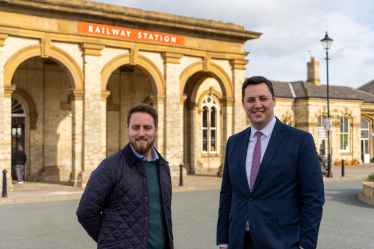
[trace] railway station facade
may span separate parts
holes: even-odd
[[[224,158],[225,142],[229,136],[242,130],[246,125],[246,118],[241,106],[241,86],[245,78],[245,66],[248,61],[244,59],[248,53],[244,51],[244,42],[259,38],[261,33],[246,31],[243,26],[140,10],[86,1],[61,0],[32,2],[20,0],[0,2],[0,108],[1,168],[11,172],[11,155],[19,144],[23,145],[28,158],[25,175],[28,181],[68,181],[72,184],[84,187],[91,173],[105,157],[122,149],[128,142],[126,127],[126,115],[131,106],[140,103],[152,104],[159,113],[159,128],[155,146],[171,165],[172,179],[177,179],[180,164],[184,164],[184,175],[188,173],[218,172]],[[12,187],[9,173],[8,186]]]
[[[260,38],[261,33],[248,31],[239,25],[172,15],[86,1],[68,0],[41,0],[37,1],[13,0],[0,0],[0,168],[8,171],[8,188],[12,190],[12,180],[15,176],[11,164],[11,154],[22,144],[28,157],[25,174],[28,181],[67,181],[72,185],[84,187],[91,173],[104,158],[122,149],[128,142],[126,123],[127,113],[132,106],[139,103],[151,104],[159,113],[159,128],[154,147],[169,161],[173,181],[179,179],[179,165],[184,164],[184,175],[211,172],[220,174],[224,160],[225,145],[229,136],[241,131],[250,125],[241,105],[241,87],[244,80],[248,52],[244,51],[244,42]],[[277,98],[276,115],[282,122],[312,133],[319,153],[325,144],[318,136],[321,118],[326,116],[326,96],[319,80],[317,62],[312,60],[308,66],[308,80],[297,82],[273,82]],[[337,158],[362,158],[361,131],[372,133],[374,113],[374,94],[353,89],[353,93],[341,93],[348,89],[338,88],[331,97],[334,129],[332,133],[333,160]],[[373,155],[372,143],[368,137],[366,154]],[[341,132],[341,121],[347,133]],[[363,129],[362,120],[368,122]],[[340,137],[344,140],[342,148]]]

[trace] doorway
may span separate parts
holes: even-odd
[[[26,138],[25,134],[26,128],[25,130],[26,113],[25,108],[23,104],[18,98],[14,97],[12,97],[12,117],[11,140],[11,155],[13,156],[14,152],[16,152],[18,148],[18,146],[22,146],[25,152],[26,152]],[[17,180],[15,165],[12,165],[11,170],[11,174],[12,180]],[[23,179],[27,180],[26,179],[26,164],[25,166]]]

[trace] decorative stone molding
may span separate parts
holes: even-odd
[[[84,92],[83,90],[79,90],[69,89],[69,93],[71,97],[71,101],[81,101],[83,100]]]
[[[180,96],[180,105],[183,105],[187,98],[187,95],[182,95],[184,96]]]
[[[46,38],[41,39],[41,57],[44,58],[48,58],[49,56],[51,44],[51,39],[48,35]]]
[[[66,68],[73,80],[72,87],[76,89],[83,89],[84,82],[84,77],[83,72],[77,62],[65,51],[61,49],[54,46],[50,47],[49,57],[59,62]],[[41,56],[42,48],[42,44],[37,44],[24,48],[20,50],[14,54],[12,56],[7,62],[4,68],[4,86],[10,86],[12,78],[16,70],[21,63],[30,58],[38,56]]]
[[[222,97],[222,95],[212,87],[210,87],[209,90],[207,90],[200,94],[200,95],[199,99],[197,103],[198,110],[198,114],[201,115],[202,111],[201,107],[202,103],[203,100],[206,95],[212,96],[213,95],[221,101]]]
[[[165,79],[163,75],[159,69],[151,60],[144,56],[140,55],[136,55],[136,60],[135,58],[136,65],[140,67],[149,73],[151,80],[152,84],[154,84],[155,89],[158,94],[164,94],[165,90]],[[107,89],[107,85],[109,78],[114,71],[121,66],[131,64],[132,58],[131,53],[119,55],[106,64],[106,65],[102,71],[101,76],[101,81],[102,91],[105,91]],[[135,52],[132,53],[135,54]]]
[[[6,34],[0,34],[0,47],[4,47],[5,45],[4,46],[4,42],[8,37],[8,35]]]
[[[16,85],[12,85],[8,86],[4,86],[4,97],[7,98],[11,98],[12,94],[16,89]]]
[[[232,107],[233,105],[234,99],[232,98],[221,98],[220,101],[223,105],[225,107]]]
[[[209,67],[209,71],[205,73],[209,73],[210,77],[214,77],[220,84],[222,87],[223,97],[233,99],[233,84],[230,77],[228,75],[223,68],[216,64],[212,62],[210,62]],[[180,77],[180,95],[184,95],[187,85],[187,83],[191,76],[193,77],[194,74],[200,72],[204,71],[205,64],[204,61],[200,61],[193,64],[186,68],[182,73]]]
[[[106,101],[111,92],[109,91],[102,91],[101,94],[101,99],[102,101]]]
[[[204,71],[210,71],[211,57],[204,57],[204,69],[203,67]]]
[[[136,47],[131,49],[131,54],[130,63],[131,65],[135,65],[137,64],[138,54],[139,51]]]
[[[99,57],[101,56],[101,52],[105,47],[105,45],[93,44],[86,43],[82,43],[80,44],[83,51],[83,55],[88,56],[95,56]]]
[[[230,59],[230,63],[231,65],[233,70],[245,70],[245,65],[247,65],[249,61],[247,60],[232,59],[231,61]]]
[[[184,56],[183,54],[175,53],[163,52],[162,55],[164,59],[165,64],[166,63],[175,64],[180,64],[180,59]]]

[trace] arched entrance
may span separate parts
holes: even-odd
[[[23,147],[24,151],[26,151],[26,116],[26,110],[25,106],[19,98],[13,96],[11,100],[12,102],[12,112],[11,116],[12,120],[11,137],[11,155],[13,155],[17,150],[19,146]],[[12,165],[11,172],[12,181],[13,180],[17,180],[15,165]],[[27,163],[25,166],[24,175],[27,170]],[[23,179],[27,180],[24,176]]]
[[[15,90],[12,94],[13,99],[20,100],[20,96],[27,110],[24,114],[23,120],[12,113],[12,120],[8,127],[12,128],[12,138],[10,150],[13,150],[13,142],[19,135],[18,131],[22,131],[23,141],[26,153],[28,158],[25,172],[27,180],[36,181],[69,181],[72,168],[72,141],[74,136],[72,134],[72,118],[68,115],[71,110],[71,101],[70,90],[83,89],[83,73],[80,67],[71,56],[64,51],[54,46],[50,46],[48,53],[42,56],[42,45],[35,45],[23,49],[14,54],[7,62],[5,66],[4,77],[5,87],[14,86]]]
[[[162,74],[154,63],[144,56],[137,55],[136,63],[132,63],[131,54],[125,54],[115,58],[102,70],[102,91],[110,91],[110,95],[107,99],[107,152],[108,156],[113,154],[120,150],[129,142],[127,134],[127,114],[131,107],[140,103],[145,103],[153,105],[158,112],[157,96],[164,94],[164,79]],[[157,148],[157,139],[154,146]],[[163,119],[160,115],[159,122]]]
[[[180,79],[181,95],[186,99],[184,102],[184,164],[189,174],[214,174],[218,173],[223,162],[223,156],[228,132],[231,126],[230,116],[232,107],[230,104],[233,98],[233,85],[227,73],[217,64],[210,62],[208,67],[202,62],[198,62],[187,68],[182,74]]]

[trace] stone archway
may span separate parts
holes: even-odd
[[[138,54],[134,60],[135,55],[131,55],[130,53],[128,54],[121,55],[113,59],[106,65],[102,71],[101,76],[101,81],[102,91],[106,91],[107,86],[109,78],[113,72],[121,66],[128,65],[139,66],[143,70],[148,73],[151,81],[154,94],[165,94],[165,81],[164,77],[159,69],[151,60],[146,57]]]
[[[83,90],[84,79],[84,75],[82,69],[74,59],[67,53],[63,50],[54,46],[50,46],[48,56],[62,66],[67,72],[71,82],[72,88],[76,90]],[[30,58],[35,57],[42,56],[42,44],[27,47],[22,49],[16,53],[9,59],[5,65],[4,70],[4,83],[5,87],[10,87],[13,75],[20,64]]]
[[[180,92],[181,96],[186,94],[192,97],[196,97],[194,94],[201,83],[207,78],[212,77],[216,79],[219,83],[221,87],[222,91],[223,98],[233,99],[233,84],[228,74],[224,70],[223,68],[213,62],[209,63],[209,66],[206,65],[207,63],[203,61],[192,64],[187,68],[186,68],[181,75],[180,80]],[[197,82],[194,84],[188,84],[192,80]]]
[[[190,174],[199,173],[214,173],[219,171],[219,167],[222,163],[222,159],[223,143],[225,142],[226,136],[222,133],[223,129],[228,129],[230,125],[231,103],[234,97],[233,88],[233,84],[227,72],[220,66],[212,62],[208,58],[203,61],[195,63],[184,70],[180,77],[180,96],[186,99],[184,106],[184,146],[184,163]],[[218,138],[217,143],[218,147],[214,152],[208,151],[204,151],[201,144],[204,139],[202,131],[203,124],[202,107],[203,98],[207,96],[214,96],[219,104],[219,111],[216,122],[218,123],[217,129]],[[209,89],[205,90],[211,81],[215,81],[214,85],[210,85]],[[211,137],[208,133],[207,138]]]

